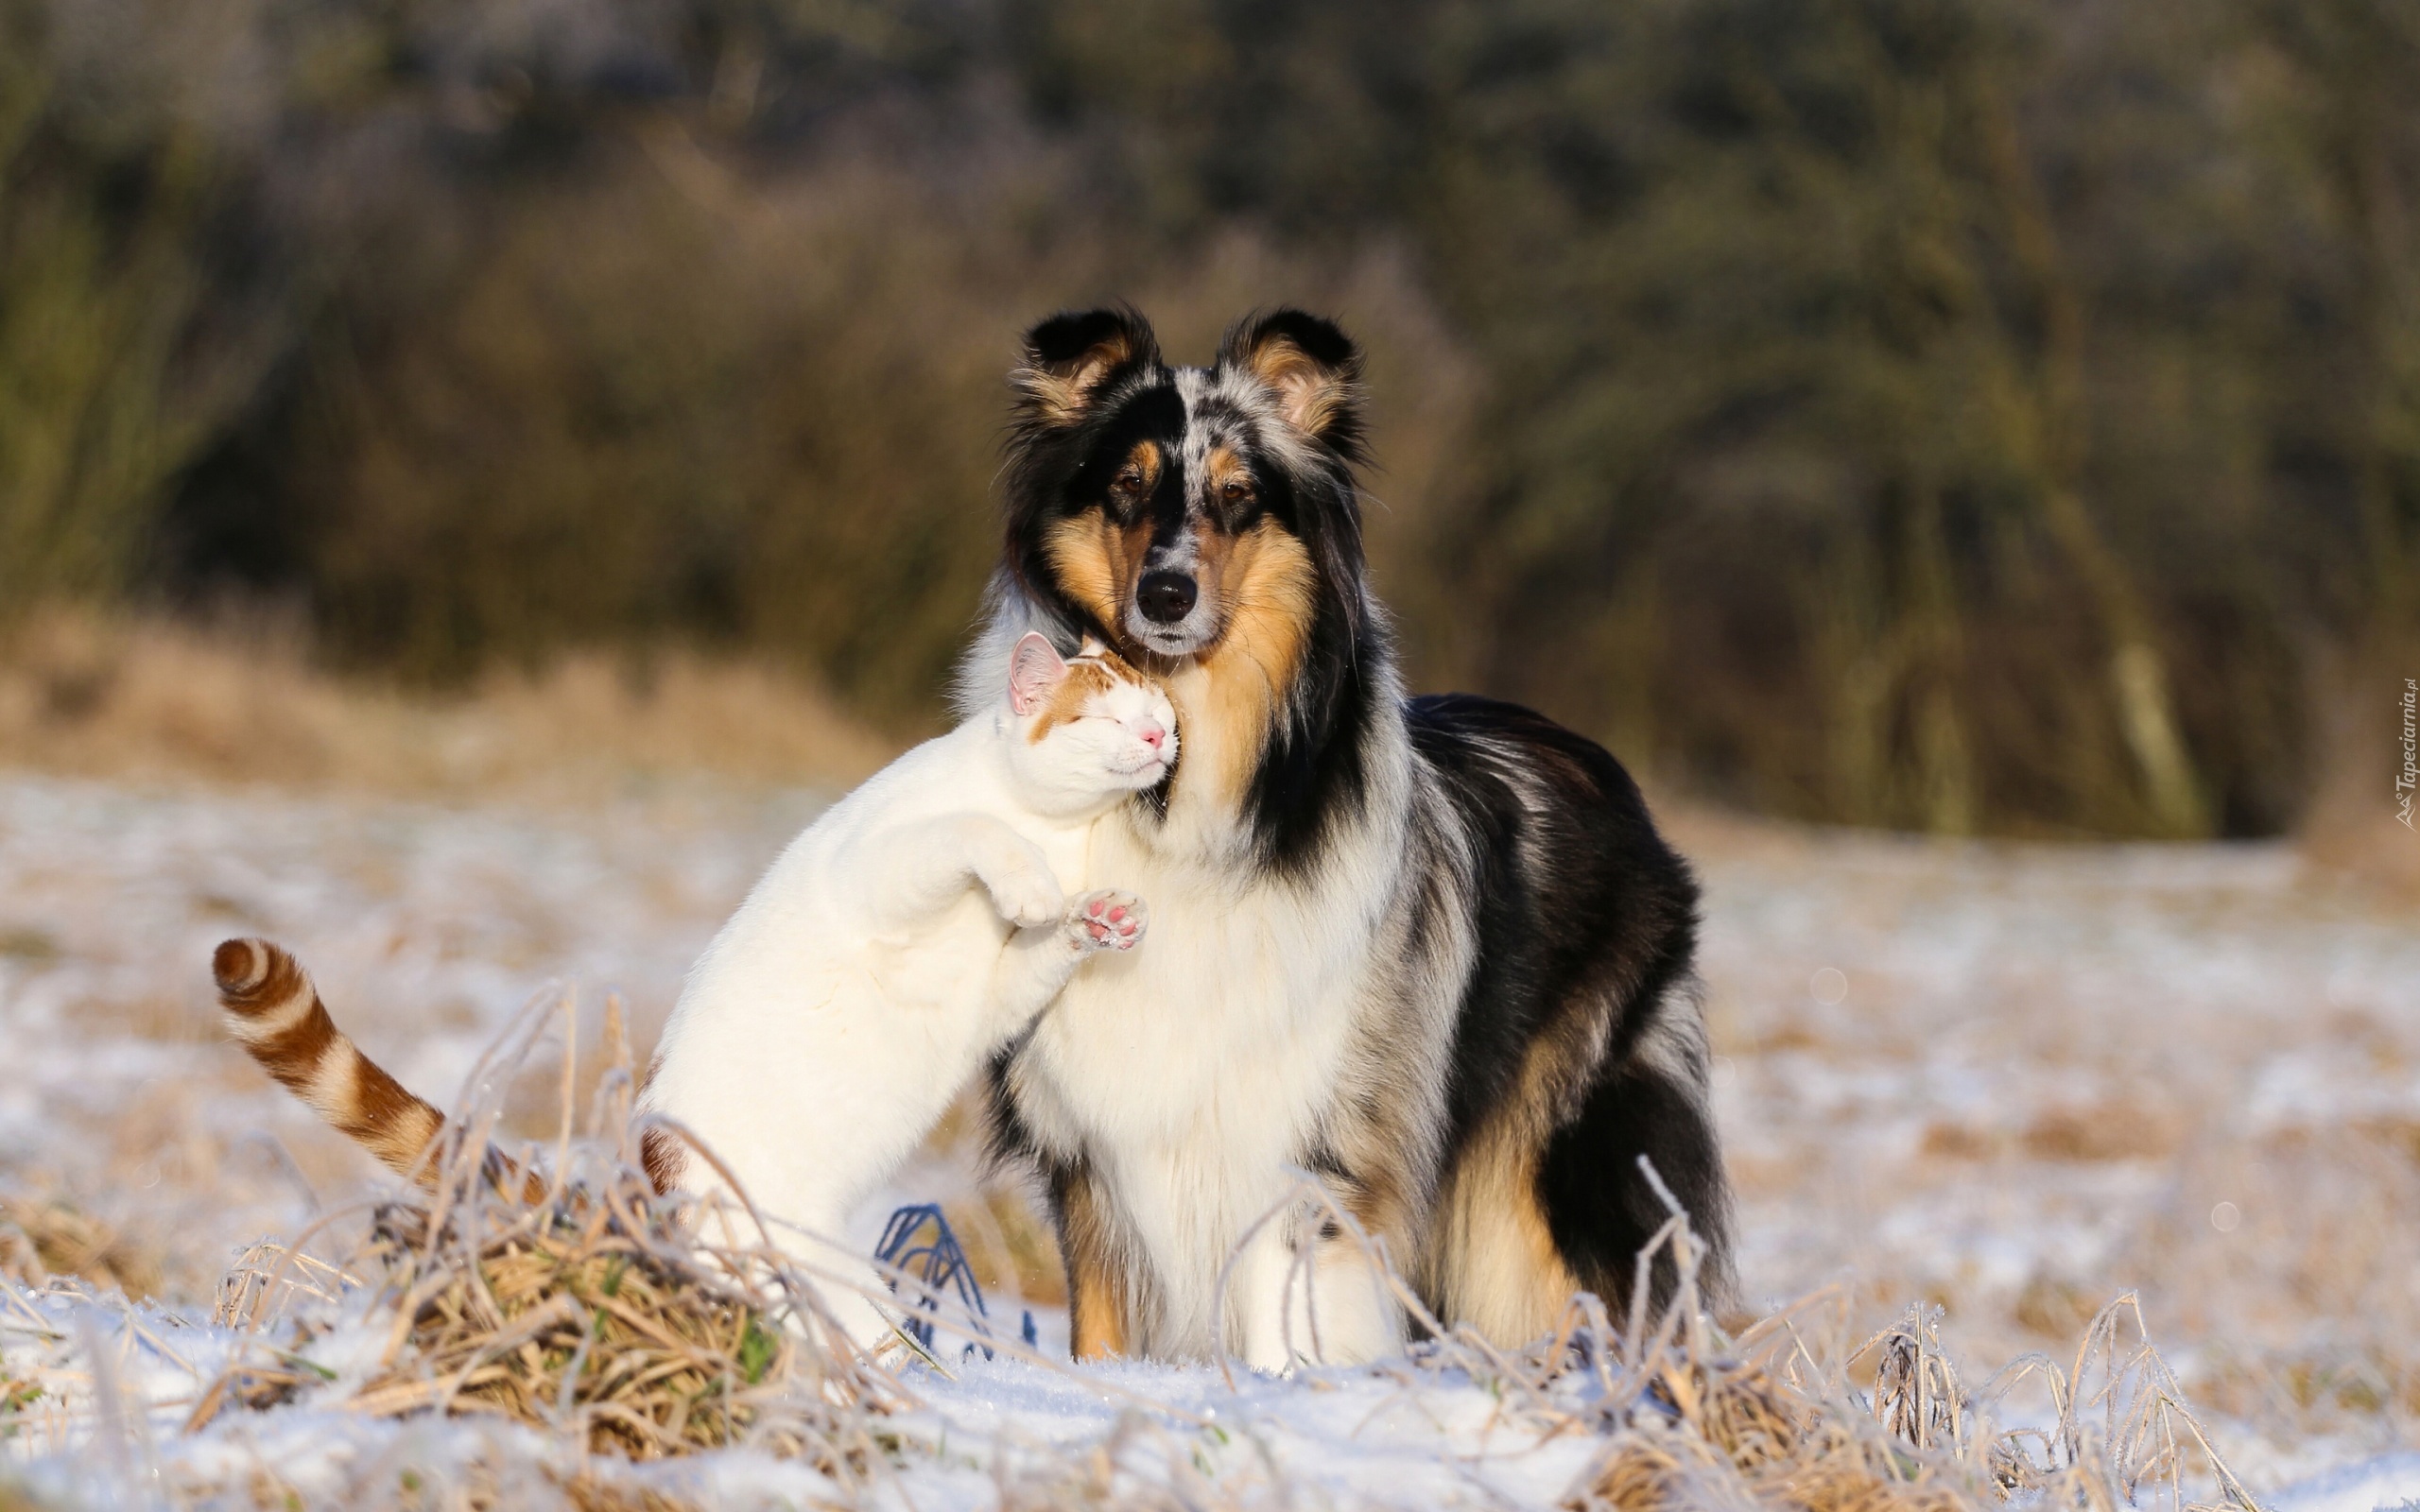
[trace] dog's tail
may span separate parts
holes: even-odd
[[[287,951],[263,938],[225,940],[215,951],[212,970],[232,1033],[268,1074],[326,1120],[395,1172],[433,1187],[437,1175],[425,1154],[444,1130],[444,1116],[370,1059],[335,1025],[309,976]]]

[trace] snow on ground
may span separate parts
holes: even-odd
[[[1970,1361],[2072,1347],[2081,1321],[2119,1291],[2139,1290],[2151,1327],[2202,1400],[2256,1427],[2240,1455],[2267,1485],[2353,1454],[2412,1447],[2420,1405],[2420,919],[2308,871],[2286,846],[2047,848],[1967,846],[1703,822],[1682,827],[1708,879],[1707,961],[1720,1114],[1745,1216],[1743,1280],[1752,1300],[1775,1299],[1840,1276],[1879,1307],[1927,1297],[1948,1307],[1947,1339]]]
[[[2001,847],[1816,833],[1684,814],[1673,828],[1707,882],[1704,963],[1721,1122],[1741,1196],[1744,1299],[1756,1308],[1839,1281],[1869,1322],[1926,1299],[1946,1308],[1945,1335],[1973,1376],[2027,1350],[2068,1351],[2094,1310],[2127,1290],[2257,1491],[2360,1463],[2369,1478],[2310,1483],[2280,1503],[2319,1512],[2420,1498],[2420,921],[2307,869],[2286,847]],[[588,809],[479,809],[358,799],[140,788],[10,775],[0,793],[0,1193],[64,1197],[112,1224],[157,1268],[158,1305],[128,1315],[86,1307],[68,1334],[111,1318],[130,1400],[190,1395],[193,1381],[143,1333],[201,1370],[223,1342],[204,1325],[216,1279],[249,1241],[294,1231],[358,1190],[371,1166],[219,1040],[206,971],[211,946],[230,934],[265,933],[295,948],[367,1051],[442,1103],[502,1022],[551,980],[626,996],[644,1048],[695,954],[818,798],[662,789]],[[1096,1381],[999,1360],[922,1386],[939,1455],[918,1461],[915,1505],[976,1505],[997,1496],[999,1445],[1091,1440],[1120,1419],[1119,1385],[1236,1426],[1225,1446],[1194,1427],[1137,1429],[1139,1447],[1242,1476],[1279,1464],[1338,1503],[1547,1505],[1578,1469],[1573,1446],[1527,1440],[1478,1387],[1406,1392],[1382,1374],[1228,1390],[1216,1372],[1119,1367]],[[234,1417],[193,1440],[130,1434],[141,1454],[74,1453],[31,1413],[1,1452],[51,1484],[168,1459],[256,1454],[297,1486],[388,1464],[441,1463],[424,1427],[360,1424],[335,1435],[305,1408]],[[682,1469],[690,1486],[796,1501],[803,1470],[733,1454]],[[42,1344],[31,1325],[0,1310],[0,1361]],[[940,1161],[916,1179],[964,1182]]]
[[[1456,1372],[1328,1370],[1280,1383],[1239,1371],[1232,1387],[1218,1370],[1120,1364],[1083,1371],[973,1356],[953,1364],[949,1380],[919,1367],[905,1373],[922,1403],[880,1421],[905,1446],[905,1469],[876,1465],[870,1501],[880,1506],[942,1512],[998,1505],[1003,1486],[1092,1474],[1091,1451],[1107,1442],[1122,1485],[1161,1486],[1215,1481],[1230,1506],[1292,1501],[1341,1506],[1495,1507],[1552,1505],[1578,1485],[1599,1447],[1594,1438],[1564,1432]],[[513,1424],[374,1420],[306,1399],[270,1412],[228,1412],[198,1434],[178,1434],[197,1389],[233,1358],[237,1335],[165,1310],[58,1296],[0,1305],[0,1332],[24,1357],[105,1362],[108,1383],[73,1383],[68,1398],[26,1410],[9,1447],[30,1489],[70,1500],[146,1505],[161,1491],[207,1506],[251,1505],[265,1475],[277,1493],[262,1504],[382,1504],[364,1489],[507,1475],[497,1504],[513,1505],[510,1474],[582,1465],[579,1444]],[[724,1451],[643,1468],[638,1481],[722,1508],[836,1503],[844,1488],[805,1464],[748,1451]]]

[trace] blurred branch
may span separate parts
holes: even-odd
[[[2210,816],[2176,716],[2167,666],[2150,613],[2131,573],[2104,537],[2084,500],[2083,486],[2092,430],[2086,412],[2085,302],[2065,266],[2055,229],[2005,92],[1987,75],[1979,75],[1974,87],[1985,154],[2009,245],[2041,316],[2043,337],[2035,369],[2043,515],[2050,533],[2085,578],[2110,642],[2108,681],[2122,730],[2154,813],[2165,831],[2176,838],[2204,838],[2210,831]]]

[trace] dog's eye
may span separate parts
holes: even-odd
[[[1138,469],[1129,467],[1118,473],[1113,481],[1113,490],[1124,496],[1132,496],[1140,491],[1143,485],[1142,474]]]
[[[1230,503],[1241,503],[1253,497],[1253,490],[1250,482],[1243,479],[1232,478],[1225,482],[1220,490],[1222,498]]]

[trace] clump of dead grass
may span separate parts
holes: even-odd
[[[745,1442],[791,1457],[815,1456],[836,1437],[839,1416],[799,1422],[792,1389],[803,1375],[837,1388],[843,1406],[882,1396],[786,1325],[783,1305],[701,1255],[639,1179],[551,1195],[525,1209],[483,1213],[499,1226],[393,1204],[378,1211],[369,1250],[355,1261],[384,1294],[376,1306],[392,1310],[388,1349],[345,1405],[370,1417],[492,1414],[531,1426],[566,1430],[595,1452],[645,1461]],[[306,1325],[267,1361],[248,1361],[223,1375],[196,1409],[196,1427],[235,1400],[258,1409],[289,1400],[318,1373],[292,1345],[310,1341]],[[272,1293],[279,1256],[260,1256],[231,1279],[218,1320],[238,1323]]]
[[[425,1200],[377,1204],[364,1241],[334,1261],[313,1256],[303,1241],[256,1246],[222,1282],[215,1321],[256,1338],[201,1394],[185,1427],[197,1431],[233,1406],[264,1410],[338,1384],[345,1408],[370,1417],[492,1416],[563,1435],[589,1453],[645,1462],[740,1444],[808,1464],[848,1485],[881,1458],[872,1423],[910,1400],[895,1376],[857,1356],[809,1279],[773,1246],[732,1247],[706,1243],[703,1232],[738,1230],[753,1215],[709,1214],[655,1194],[640,1167],[630,1119],[631,1067],[616,1007],[608,1011],[608,1069],[592,1101],[590,1139],[573,1140],[569,1108],[577,1075],[567,1002],[562,1087],[566,1113],[550,1177],[491,1147],[500,1097],[452,1125],[434,1156],[436,1175]],[[381,1338],[373,1362],[356,1380],[339,1383],[311,1348],[348,1327]],[[614,1504],[610,1486],[563,1483],[578,1504]]]
[[[1702,1321],[1682,1331],[1659,1357],[1633,1364],[1606,1400],[1606,1447],[1590,1477],[1567,1504],[1576,1509],[1731,1505],[1826,1512],[1966,1512],[2021,1501],[2095,1508],[2198,1505],[2187,1483],[2214,1486],[2221,1505],[2249,1510],[2255,1503],[2211,1446],[2167,1368],[2142,1336],[2138,1306],[2129,1295],[2094,1318],[2071,1367],[2030,1356],[1977,1391],[1966,1388],[1938,1342],[1938,1311],[1919,1304],[1900,1322],[1849,1349],[1829,1354],[1814,1346],[1825,1297],[1806,1300],[1730,1340]],[[2031,1376],[2048,1387],[2057,1414],[2054,1429],[1998,1427],[1993,1410],[2009,1387]]]
[[[1940,1308],[1918,1303],[1898,1322],[1859,1341],[1849,1334],[1850,1299],[1836,1287],[1801,1299],[1734,1334],[1716,1324],[1701,1288],[1703,1255],[1686,1217],[1643,1160],[1642,1170],[1672,1215],[1638,1259],[1630,1303],[1618,1318],[1592,1295],[1576,1295],[1553,1335],[1524,1351],[1502,1351],[1467,1326],[1446,1328],[1402,1281],[1384,1248],[1307,1173],[1288,1201],[1300,1206],[1296,1230],[1343,1232],[1359,1245],[1426,1338],[1409,1357],[1420,1372],[1455,1371],[1483,1383],[1545,1435],[1583,1434],[1602,1446],[1562,1504],[1575,1512],[1661,1512],[1720,1506],[1789,1512],[1977,1512],[2018,1503],[2096,1509],[2154,1505],[2258,1512],[2152,1345],[2136,1297],[2122,1295],[2092,1316],[2069,1366],[2038,1354],[2019,1358],[1976,1389],[1965,1384],[1939,1340]],[[2029,1384],[2048,1400],[2051,1427],[2004,1426],[1997,1419],[2014,1391]],[[1653,1305],[1657,1267],[1673,1280],[1668,1303]],[[1288,1285],[1309,1284],[1307,1246]]]
[[[1716,1327],[1696,1297],[1698,1258],[1685,1217],[1677,1212],[1657,1242],[1674,1256],[1683,1280],[1655,1327],[1614,1334],[1590,1298],[1579,1298],[1564,1330],[1572,1338],[1569,1370],[1595,1369],[1602,1390],[1596,1412],[1606,1447],[1568,1506],[1644,1510],[1720,1504],[1823,1512],[1963,1512],[2023,1501],[2077,1507],[2195,1506],[2188,1482],[2215,1488],[2221,1505],[2254,1512],[2255,1503],[2217,1452],[2150,1339],[2135,1297],[2119,1297],[2092,1319],[2069,1367],[2037,1354],[2017,1360],[1978,1389],[1969,1389],[1939,1342],[1940,1309],[1918,1303],[1897,1323],[1852,1346],[1845,1332],[1849,1307],[1839,1292],[1817,1293],[1732,1336]],[[2048,1393],[2055,1426],[2004,1428],[1995,1419],[2012,1390],[2030,1381]],[[1642,1316],[1649,1257],[1642,1256],[1633,1318]]]

